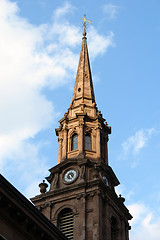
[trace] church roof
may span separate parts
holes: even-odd
[[[51,240],[68,240],[57,227],[47,218],[27,199],[12,185],[0,174],[0,227],[1,225],[0,232],[0,240],[2,235],[6,239],[13,239],[13,234],[15,239],[24,239],[22,240],[30,239],[35,240],[33,239],[44,240],[44,239]]]

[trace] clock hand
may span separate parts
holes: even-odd
[[[70,180],[72,178],[72,174],[69,174]]]

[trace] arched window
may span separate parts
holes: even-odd
[[[58,227],[60,230],[68,239],[73,240],[73,214],[71,209],[70,208],[66,208],[64,209],[59,213],[58,218]]]
[[[71,150],[75,150],[78,149],[78,135],[76,134],[75,133],[72,137],[72,139]]]
[[[85,149],[90,150],[92,149],[91,142],[91,137],[90,133],[87,133],[85,136]]]
[[[111,220],[111,240],[117,240],[118,238],[118,226],[117,221],[115,217],[112,217]]]

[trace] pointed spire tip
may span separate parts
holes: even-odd
[[[86,29],[84,27],[83,36],[86,37],[87,33],[86,34]]]

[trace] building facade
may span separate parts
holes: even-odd
[[[40,188],[41,194],[31,199],[35,206],[63,232],[69,239],[80,240],[128,240],[130,227],[128,222],[132,217],[124,204],[125,199],[120,196],[118,197],[115,191],[115,187],[119,185],[117,177],[108,163],[108,136],[111,132],[111,128],[104,119],[101,112],[96,105],[92,80],[87,44],[86,32],[84,28],[79,62],[72,100],[71,104],[64,116],[59,122],[60,124],[56,131],[58,138],[59,145],[58,164],[49,170],[51,175],[46,178],[50,185],[50,190],[46,192],[47,184],[44,182],[40,184]]]

